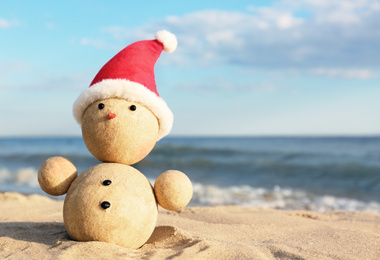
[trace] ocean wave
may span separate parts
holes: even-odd
[[[26,167],[28,168],[22,168],[15,170],[10,170],[5,168],[1,168],[0,171],[0,181],[3,185],[10,184],[15,184],[20,186],[24,186],[33,187],[31,188],[39,187],[37,176],[38,173],[35,168],[31,167]]]
[[[194,205],[223,205],[230,204],[288,209],[309,209],[319,211],[330,209],[378,210],[380,187],[380,137],[369,138],[167,138],[159,142],[148,156],[134,166],[149,178],[154,180],[163,172],[169,169],[177,169],[187,174],[194,184]],[[88,152],[82,138],[17,138],[15,139],[0,139],[0,190],[13,190],[32,193],[43,193],[37,183],[37,172],[41,164],[48,158],[54,156],[62,156],[72,160],[79,173],[100,162]]]
[[[291,210],[308,210],[321,212],[331,210],[367,211],[380,213],[380,202],[371,200],[360,200],[349,198],[330,195],[318,195],[299,189],[285,188],[278,186],[272,188],[254,187],[249,185],[231,186],[223,187],[215,185],[208,185],[194,181],[193,186],[193,198],[188,206],[207,206],[230,205],[237,205],[251,207]],[[44,194],[39,186],[37,178],[38,171],[35,168],[30,167],[11,170],[4,168],[0,168],[0,190],[5,191],[15,191],[27,193],[33,193]],[[154,179],[149,177],[149,181],[154,185]],[[59,199],[63,199],[64,197],[56,197]]]
[[[156,155],[149,156],[144,160],[135,166],[144,173],[152,173],[156,175],[168,169],[179,169],[187,174],[193,181],[210,185],[226,186],[232,183],[236,185],[244,185],[257,186],[269,188],[276,185],[296,189],[310,190],[321,193],[329,193],[335,196],[376,196],[380,191],[380,165],[372,164],[365,160],[356,160],[344,158],[336,159],[321,157],[302,155],[302,159],[289,156],[287,159],[282,159],[276,154],[255,155],[243,153],[243,154],[234,158],[212,154],[210,155],[185,155],[173,154],[166,157],[160,153]]]
[[[246,185],[241,186],[221,187],[210,185],[203,185],[199,183],[193,184],[194,192],[191,204],[196,205],[208,206],[229,205],[238,205],[250,207],[254,207],[289,210],[308,210],[321,212],[331,210],[366,211],[375,212],[380,213],[380,203],[375,201],[365,201],[329,195],[324,195],[320,196],[301,190],[297,190],[276,186],[271,189],[257,187],[253,187]]]

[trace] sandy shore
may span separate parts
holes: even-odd
[[[203,208],[189,208],[174,212],[160,210],[157,227],[149,241],[141,249],[133,250],[102,242],[77,242],[70,239],[64,228],[62,217],[62,202],[38,195],[23,195],[15,193],[0,193],[0,259],[164,259],[380,259],[380,214],[338,211],[323,213],[317,213],[305,211],[285,211],[228,206]]]

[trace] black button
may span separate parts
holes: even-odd
[[[107,201],[105,201],[101,203],[101,207],[104,209],[106,209],[110,207],[112,205]]]

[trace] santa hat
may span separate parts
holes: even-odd
[[[175,50],[177,46],[177,40],[175,35],[167,31],[163,30],[156,33],[156,39],[135,42],[122,50],[103,66],[93,80],[89,88],[82,92],[75,102],[73,108],[74,117],[80,125],[82,121],[82,116],[88,106],[96,101],[109,98],[120,98],[139,103],[147,107],[157,117],[159,124],[159,129],[158,140],[167,135],[171,130],[173,123],[173,115],[166,103],[158,94],[155,81],[154,66],[162,51],[171,52]]]

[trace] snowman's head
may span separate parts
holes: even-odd
[[[84,141],[89,151],[99,160],[105,162],[115,162],[130,165],[138,162],[148,155],[155,145],[158,138],[159,130],[159,124],[155,115],[146,107],[139,103],[117,98],[110,98],[97,101],[91,104],[84,112],[82,118],[82,133]]]

